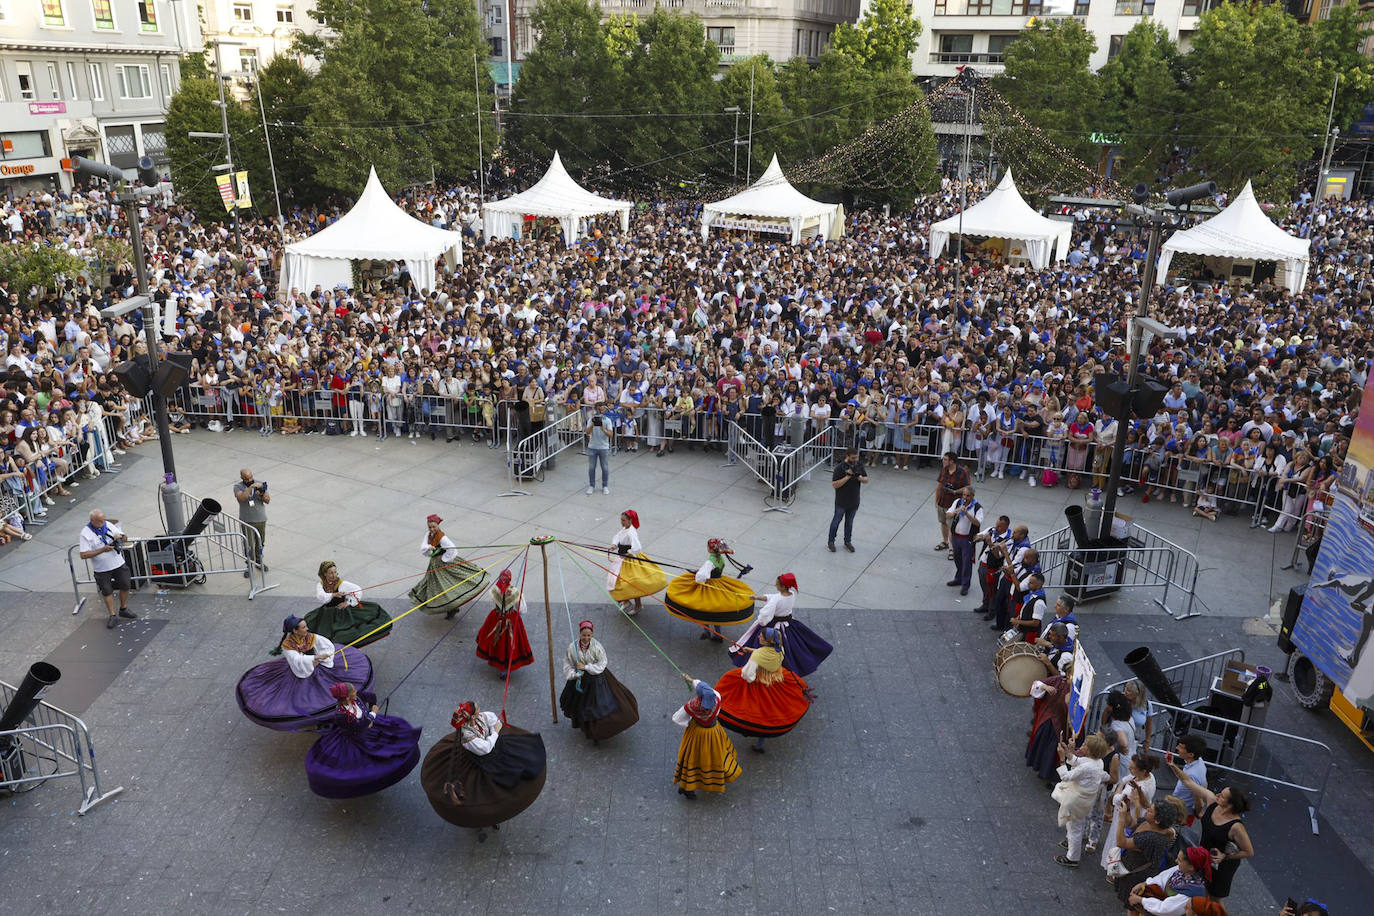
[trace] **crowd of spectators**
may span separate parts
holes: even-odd
[[[953,450],[978,477],[1025,479],[1028,485],[1102,486],[1116,424],[1094,404],[1094,373],[1125,374],[1125,319],[1139,304],[1143,244],[1110,210],[1081,210],[1069,260],[1038,271],[969,245],[963,264],[928,257],[928,225],[958,209],[958,188],[950,182],[906,213],[852,212],[843,240],[792,245],[769,235],[700,237],[695,208],[674,202],[642,205],[624,236],[604,226],[573,248],[546,233],[482,243],[471,190],[458,188],[415,195],[399,202],[424,221],[464,230],[466,257],[431,290],[414,289],[402,264],[360,274],[355,289],[278,289],[282,242],[319,230],[339,211],[297,210],[285,223],[246,219],[239,247],[230,228],[200,221],[176,203],[145,206],[142,230],[164,346],[191,354],[191,379],[174,406],[175,427],[437,438],[497,441],[518,409],[521,431],[601,401],[613,406],[621,448],[666,454],[677,447],[723,448],[732,421],[766,447],[797,444],[824,430],[861,449],[867,465],[901,472]],[[1185,340],[1150,345],[1142,369],[1170,388],[1158,413],[1127,428],[1128,491],[1216,511],[1249,511],[1252,523],[1291,527],[1323,504],[1347,447],[1374,346],[1370,315],[1374,212],[1362,201],[1297,204],[1284,226],[1311,235],[1313,260],[1307,288],[1295,295],[1268,282],[1237,288],[1218,281],[1172,281],[1153,296],[1152,317],[1187,330]],[[148,435],[140,403],[122,393],[110,368],[143,350],[138,314],[106,322],[97,309],[134,292],[130,262],[98,263],[97,237],[128,238],[122,215],[102,190],[68,196],[31,193],[1,201],[0,236],[6,245],[59,245],[87,258],[91,267],[52,289],[0,288],[7,305],[0,334],[6,353],[0,424],[20,519],[36,517],[78,468],[84,474]]]

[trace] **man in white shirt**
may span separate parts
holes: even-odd
[[[116,626],[119,618],[136,619],[137,615],[127,608],[128,596],[131,586],[130,572],[122,553],[122,547],[126,537],[118,526],[107,520],[102,510],[96,509],[90,513],[88,525],[82,528],[79,540],[80,558],[90,561],[97,587],[107,607],[108,613],[107,628],[112,629]],[[119,592],[119,607],[117,613],[113,600],[115,589]]]
[[[950,526],[956,567],[955,578],[945,584],[960,587],[960,595],[967,595],[971,584],[973,565],[973,538],[981,529],[985,512],[975,497],[972,486],[965,486],[956,500],[946,512]]]

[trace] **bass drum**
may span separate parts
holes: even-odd
[[[994,663],[994,672],[999,685],[1004,692],[1012,696],[1024,698],[1030,696],[1032,683],[1057,673],[1051,662],[1032,645],[1022,642],[1007,644],[996,651]]]

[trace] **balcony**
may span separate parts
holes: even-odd
[[[967,65],[973,64],[1002,66],[1005,62],[1003,53],[973,52],[941,52],[937,51],[930,54],[929,60],[931,64]]]

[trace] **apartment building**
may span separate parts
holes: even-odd
[[[289,53],[298,33],[315,34],[324,29],[309,13],[316,5],[308,0],[199,0],[204,24],[204,40],[207,46],[217,41],[224,42],[223,65],[226,70],[253,72],[279,55]],[[314,67],[314,60],[300,57],[302,66]]]
[[[108,161],[132,175],[138,159],[146,154],[161,166],[166,164],[164,118],[168,102],[178,83],[178,59],[186,50],[200,47],[200,33],[195,5],[187,0],[0,0],[0,163],[0,194],[7,188],[71,189],[72,178],[59,166],[62,158],[77,155]]]

